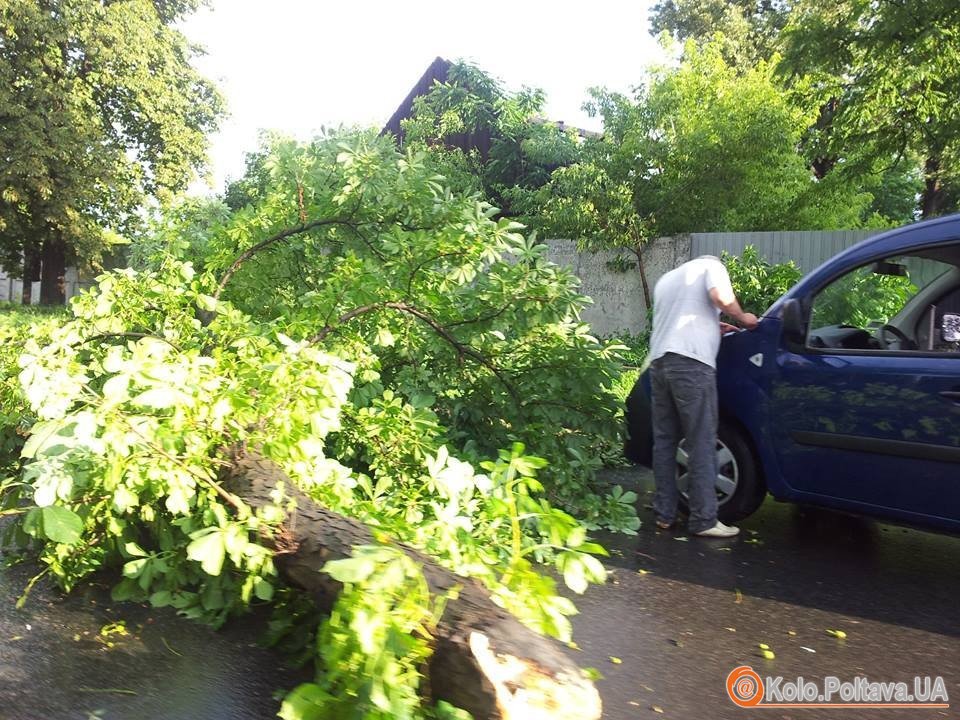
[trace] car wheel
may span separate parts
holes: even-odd
[[[718,504],[718,517],[721,522],[728,523],[740,520],[752,514],[762,503],[766,494],[766,488],[758,470],[757,463],[752,450],[739,431],[726,422],[721,420],[717,440],[717,459],[718,473],[716,485]],[[685,512],[689,512],[688,496],[686,490],[686,474],[688,470],[687,454],[682,441],[677,452],[678,480],[681,490],[681,504]]]

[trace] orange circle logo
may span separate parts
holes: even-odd
[[[728,695],[735,704],[741,707],[754,707],[760,703],[764,695],[764,687],[760,676],[749,666],[740,666],[731,671],[727,678],[726,685]]]

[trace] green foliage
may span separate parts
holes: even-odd
[[[454,195],[442,187],[432,155],[410,151],[401,155],[386,142],[362,136],[321,138],[307,146],[281,140],[265,151],[269,182],[260,188],[260,199],[211,229],[209,270],[226,269],[237,255],[263,237],[297,224],[301,218],[327,218],[331,221],[267,248],[233,275],[224,294],[245,311],[260,318],[283,318],[294,337],[324,336],[324,341],[344,348],[360,365],[356,386],[336,439],[343,462],[388,486],[424,455],[447,443],[475,462],[519,441],[550,460],[549,496],[579,510],[591,501],[584,494],[597,467],[582,459],[614,452],[619,408],[609,388],[619,368],[615,350],[597,341],[577,319],[584,301],[570,272],[545,261],[545,246],[521,235],[519,224],[495,218],[496,210],[474,197]],[[391,444],[381,442],[383,424],[404,418],[411,430]],[[591,509],[584,519],[598,523],[604,520]]]
[[[33,422],[18,381],[18,353],[29,338],[43,343],[66,316],[62,311],[54,311],[28,306],[0,306],[0,479],[17,471],[19,455],[28,429]]]
[[[652,322],[652,312],[648,312],[645,329],[638,334],[621,333],[607,337],[607,342],[619,347],[619,353],[625,366],[641,367],[643,363],[649,348],[650,330]]]
[[[257,599],[270,600],[274,572],[269,552],[254,541],[255,534],[278,515],[254,515],[218,487],[218,455],[225,446],[249,442],[280,462],[297,464],[317,482],[336,475],[338,465],[324,456],[322,440],[339,425],[338,414],[350,388],[352,363],[302,345],[225,307],[208,327],[196,321],[197,308],[213,306],[189,264],[171,262],[157,272],[141,274],[126,269],[101,277],[97,292],[86,293],[73,302],[74,320],[55,331],[46,346],[30,340],[19,360],[24,396],[37,420],[21,453],[25,462],[19,508],[24,514],[19,530],[40,543],[40,558],[67,589],[102,565],[123,563],[123,579],[113,592],[116,599],[148,600],[156,606],[173,605],[186,615],[222,621],[230,611]]]
[[[689,43],[679,69],[654,72],[647,88],[639,90],[634,102],[605,92],[595,95],[595,109],[603,115],[606,127],[613,129],[611,142],[620,142],[620,153],[638,160],[631,164],[636,176],[633,199],[653,232],[661,236],[685,232],[768,230],[802,227],[812,229],[856,226],[869,197],[839,186],[826,188],[815,182],[797,147],[802,134],[815,117],[815,107],[798,108],[789,101],[774,79],[772,65],[762,61],[744,70],[729,66],[716,43],[699,48]]]
[[[796,2],[783,33],[784,59],[781,67],[785,77],[824,108],[814,139],[818,152],[832,161],[857,161],[865,157],[878,166],[902,165],[909,174],[922,169],[925,183],[919,209],[923,217],[948,212],[957,207],[960,111],[952,96],[960,81],[960,11],[954,0],[932,0],[924,3],[854,0],[804,0]]]
[[[727,268],[736,295],[740,302],[741,306],[759,315],[770,306],[799,280],[802,274],[799,268],[792,260],[785,263],[773,264],[761,257],[755,246],[748,245],[738,257],[724,252],[721,258]]]
[[[876,222],[869,209],[874,196],[852,174],[838,172],[818,182],[799,149],[801,138],[817,117],[816,103],[797,104],[780,86],[770,63],[761,61],[751,66],[734,66],[724,59],[722,44],[718,40],[699,47],[689,42],[679,67],[654,69],[632,97],[596,89],[588,109],[604,118],[604,137],[585,140],[577,163],[554,171],[550,183],[526,195],[523,208],[532,225],[545,235],[577,238],[581,249],[630,249],[636,257],[643,277],[642,248],[652,238],[694,232],[741,231],[854,227]]]
[[[0,5],[0,157],[4,157],[4,177],[0,195],[0,265],[20,276],[25,251],[29,260],[43,244],[87,261],[97,261],[119,229],[137,224],[137,208],[148,197],[163,199],[186,185],[205,161],[206,133],[213,129],[222,109],[218,93],[189,64],[196,50],[173,24],[195,8],[198,2],[127,0],[106,3],[95,0],[54,0],[42,4],[31,0],[9,0]]]
[[[446,82],[436,84],[431,91],[415,100],[413,116],[403,122],[406,142],[420,149],[429,149],[445,173],[458,187],[480,191],[510,217],[516,214],[515,206],[527,191],[548,182],[552,169],[573,162],[577,152],[576,135],[541,117],[546,98],[542,90],[524,87],[518,93],[505,90],[499,81],[475,66],[461,61],[450,66]],[[484,154],[464,143],[489,140],[489,151]]]
[[[139,270],[149,269],[165,257],[171,255],[191,263],[198,272],[203,270],[207,257],[210,252],[209,244],[211,235],[217,227],[229,218],[230,208],[221,200],[205,198],[183,198],[169,206],[160,214],[149,219],[146,231],[130,244],[126,256],[129,267]]]
[[[719,33],[722,51],[726,59],[735,67],[749,67],[759,60],[768,60],[775,52],[779,43],[779,32],[787,20],[790,3],[782,0],[661,0],[651,10],[650,17],[652,33],[667,32],[680,41],[691,39],[701,43],[713,41]]]
[[[421,669],[431,654],[430,639],[441,614],[446,597],[432,597],[420,569],[415,562],[399,550],[385,546],[361,546],[354,548],[352,558],[328,562],[323,571],[345,585],[330,616],[322,625],[317,646],[323,661],[315,682],[301,685],[287,696],[279,714],[283,720],[319,720],[326,718],[374,720],[407,719],[434,715],[417,693],[421,678]]]
[[[621,402],[625,403],[628,396],[636,382],[640,376],[640,370],[638,366],[633,368],[626,368],[618,379],[614,386],[614,391]]]

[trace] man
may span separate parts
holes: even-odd
[[[725,538],[737,535],[740,529],[724,525],[718,520],[715,484],[717,476],[716,441],[718,426],[718,407],[715,366],[722,333],[738,328],[719,322],[721,310],[749,330],[757,327],[757,316],[742,310],[736,298],[726,268],[715,256],[700,256],[665,274],[655,285],[653,323],[649,353],[652,390],[653,466],[656,488],[654,508],[658,528],[668,529],[674,525],[679,498],[676,477],[676,455],[678,443],[684,438],[688,461],[689,529],[692,534],[705,537]]]

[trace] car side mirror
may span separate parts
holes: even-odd
[[[941,328],[942,338],[944,342],[953,343],[960,342],[960,315],[956,314],[944,314],[942,318]]]
[[[786,342],[793,346],[802,346],[805,338],[805,329],[800,302],[796,299],[792,298],[785,301],[781,316],[783,336]]]

